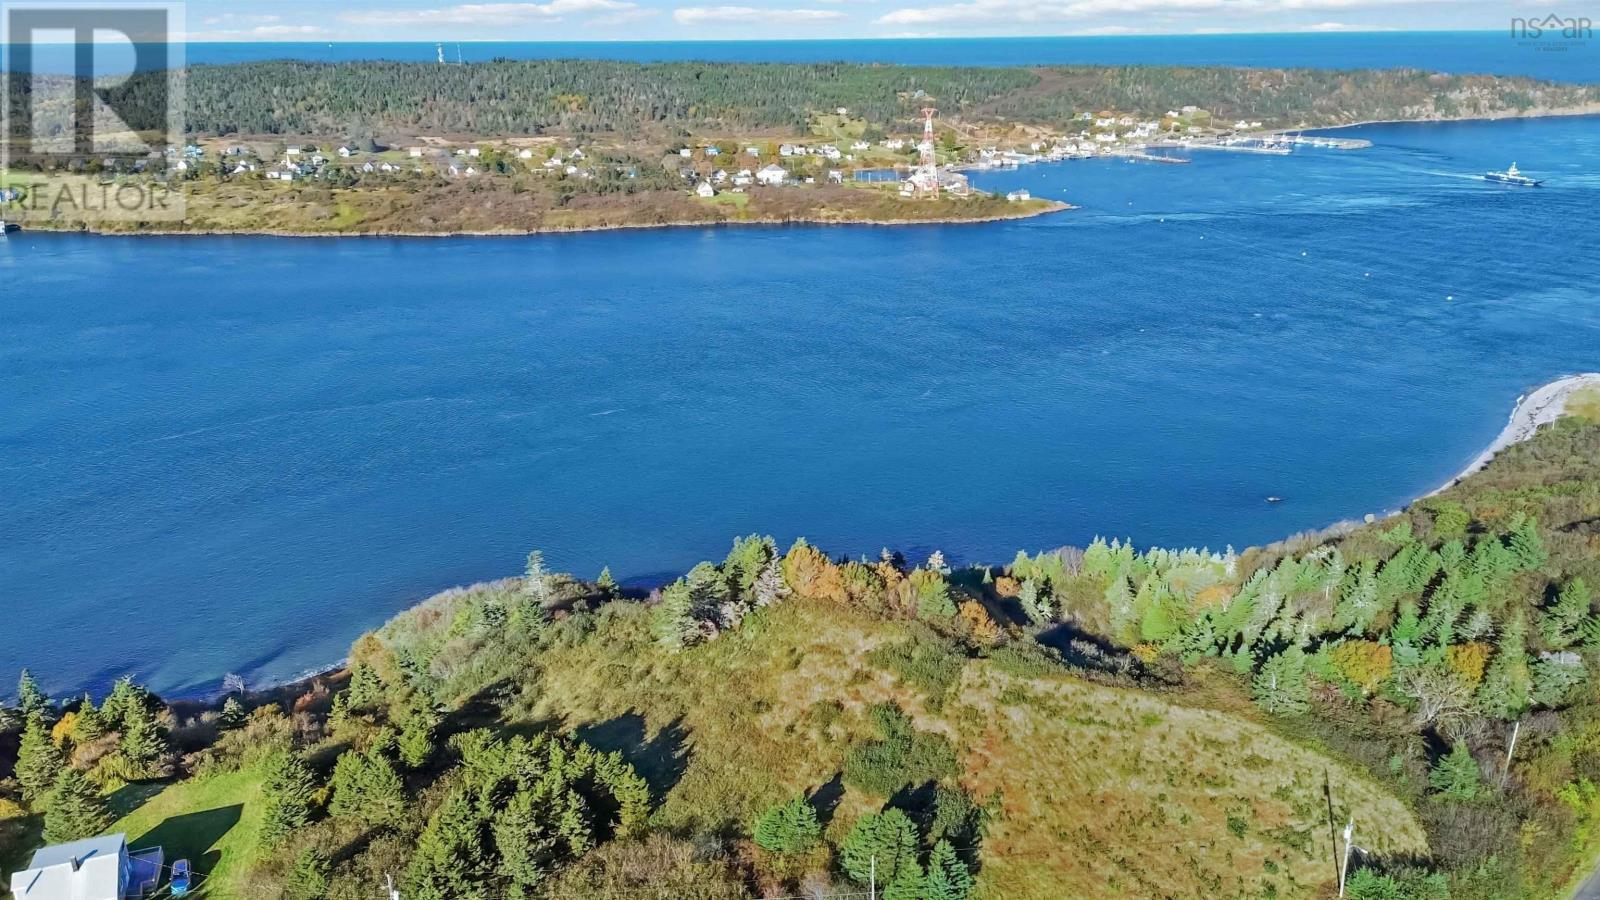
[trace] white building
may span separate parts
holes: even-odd
[[[533,150],[525,148],[520,150],[517,158],[526,160],[533,158]]]
[[[708,199],[714,197],[715,190],[711,183],[707,181],[703,181],[695,188],[695,192],[699,197]]]
[[[10,888],[14,900],[122,900],[143,895],[157,886],[163,870],[163,851],[159,848],[130,855],[124,834],[113,834],[40,849],[34,855],[27,869],[11,875]]]
[[[788,174],[782,167],[774,164],[769,164],[756,172],[755,177],[760,184],[768,186],[781,186],[787,180]]]
[[[1008,201],[1015,202],[1025,201],[1031,199],[1031,195],[1029,191],[1024,188],[1009,192],[1006,196]]]
[[[351,148],[347,146],[342,146],[338,148],[337,154],[342,158],[349,158],[352,154]]]
[[[732,181],[736,187],[743,187],[751,185],[754,180],[753,173],[748,169],[743,169],[733,176]]]

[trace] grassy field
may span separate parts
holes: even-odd
[[[544,654],[537,700],[522,711],[527,721],[563,723],[594,744],[628,754],[662,796],[655,824],[689,830],[747,829],[761,809],[803,792],[822,799],[830,836],[840,837],[858,816],[884,802],[835,781],[850,748],[874,734],[866,712],[874,703],[895,702],[910,714],[918,729],[945,735],[960,755],[962,785],[975,797],[997,799],[999,814],[982,846],[980,883],[985,898],[1056,898],[1064,896],[1304,896],[1332,878],[1327,778],[1335,817],[1387,823],[1380,852],[1425,852],[1424,832],[1405,805],[1345,764],[1287,740],[1262,724],[1247,703],[1221,709],[1189,707],[1180,697],[1095,685],[1061,673],[1010,674],[997,661],[967,660],[943,693],[875,664],[873,651],[908,639],[915,625],[872,618],[821,602],[793,601],[706,645],[676,655],[657,650],[645,629],[643,610],[621,610],[588,641]]]
[[[178,859],[188,859],[200,876],[201,896],[215,900],[244,900],[236,881],[253,858],[261,819],[258,797],[262,777],[254,771],[246,770],[199,778],[168,785],[130,785],[112,797],[113,806],[128,810],[109,830],[127,834],[130,850],[162,846],[168,866]]]
[[[1595,423],[1600,423],[1600,387],[1587,387],[1574,392],[1567,401],[1566,411],[1568,415],[1580,418]]]

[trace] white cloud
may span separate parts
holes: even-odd
[[[252,35],[267,37],[299,35],[319,35],[328,33],[326,29],[318,26],[308,25],[264,25],[249,29]]]
[[[673,18],[680,24],[688,25],[712,22],[767,24],[799,24],[835,20],[847,17],[843,12],[832,10],[808,9],[777,9],[742,6],[718,6],[714,7],[684,7],[673,10]]]
[[[612,26],[626,24],[653,18],[661,14],[660,10],[640,7],[639,8],[620,10],[616,12],[594,17],[588,20],[588,24],[596,26]]]
[[[341,13],[340,18],[345,22],[358,25],[445,25],[506,26],[538,21],[552,21],[571,14],[618,12],[636,9],[638,4],[624,0],[550,0],[545,3],[508,3],[464,4],[440,8],[413,10],[372,10]]]
[[[875,20],[880,25],[920,25],[962,23],[976,24],[1069,22],[1095,17],[1142,15],[1236,14],[1256,17],[1273,14],[1323,10],[1342,10],[1421,5],[1454,0],[969,0],[964,2],[921,7],[906,7],[893,10]]]

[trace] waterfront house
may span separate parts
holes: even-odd
[[[159,884],[164,867],[164,853],[160,847],[129,853],[124,834],[112,834],[43,848],[35,852],[27,868],[11,875],[10,888],[13,900],[134,900],[150,895]]]
[[[699,197],[709,199],[715,196],[715,190],[710,182],[703,181],[695,188],[695,192]]]
[[[1007,200],[1013,202],[1025,201],[1031,199],[1031,195],[1029,191],[1025,189],[1019,189],[1009,192],[1006,196]]]
[[[782,186],[788,178],[788,172],[776,164],[770,164],[758,170],[755,174],[756,179],[760,184],[768,186]]]

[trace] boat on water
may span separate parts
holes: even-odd
[[[2,236],[20,230],[20,226],[14,223],[11,223],[4,220],[0,220],[0,236]]]
[[[1518,186],[1533,187],[1540,186],[1543,182],[1521,174],[1515,162],[1513,162],[1508,169],[1502,172],[1494,171],[1486,173],[1483,177],[1487,181]]]

